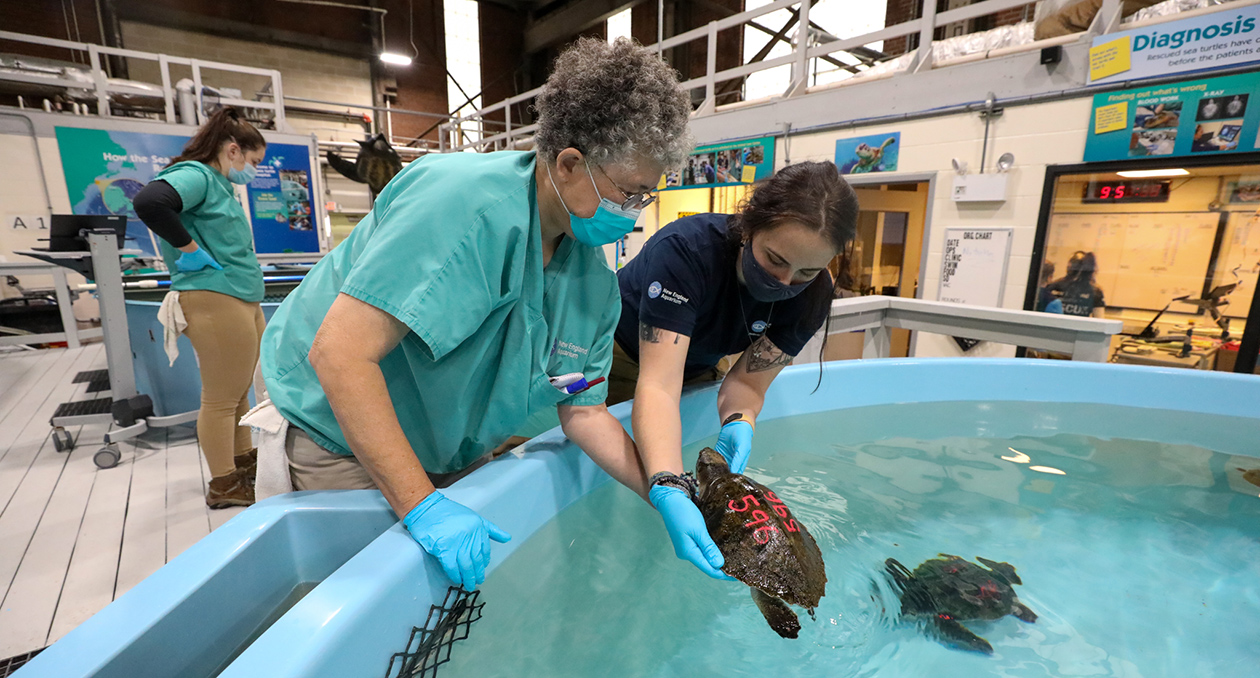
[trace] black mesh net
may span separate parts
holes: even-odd
[[[479,592],[468,593],[457,587],[450,587],[441,605],[432,605],[424,626],[413,628],[405,651],[393,654],[385,678],[431,678],[437,675],[438,667],[449,661],[453,643],[467,638],[472,623],[479,620],[484,603],[478,603]]]
[[[45,649],[43,648],[4,659],[0,659],[0,678],[4,678],[12,674]]]

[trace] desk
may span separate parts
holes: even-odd
[[[70,293],[64,268],[50,263],[15,263],[5,262],[0,264],[0,276],[39,275],[47,275],[53,277],[55,294],[63,328],[63,332],[32,335],[16,335],[0,337],[0,346],[66,341],[69,348],[80,348],[80,340],[102,336],[99,329],[79,331],[73,313]]]
[[[1120,348],[1112,358],[1112,363],[1209,370],[1213,369],[1219,346],[1215,345],[1205,348],[1194,348],[1187,357],[1180,357],[1181,344],[1168,344],[1166,348],[1132,339],[1127,339],[1121,342]],[[1123,351],[1127,347],[1140,347],[1150,353],[1131,353]]]

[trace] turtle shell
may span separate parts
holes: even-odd
[[[825,593],[826,573],[820,550],[805,526],[775,494],[772,490],[744,475],[727,471],[705,479],[697,502],[709,533],[725,558],[724,572],[772,597],[812,610]]]
[[[953,555],[940,554],[940,557],[925,561],[913,571],[903,602],[907,612],[932,614],[943,613],[961,620],[988,620],[997,619],[1011,613],[1017,598],[1011,584],[1020,581],[1009,581],[1009,577]]]

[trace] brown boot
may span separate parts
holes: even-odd
[[[247,452],[239,455],[234,456],[234,465],[239,469],[243,468],[248,470],[252,478],[256,471],[257,461],[257,449],[252,449]]]
[[[249,480],[251,469],[238,468],[228,474],[211,480],[206,497],[207,504],[212,510],[234,506],[250,506],[255,502],[253,485]]]

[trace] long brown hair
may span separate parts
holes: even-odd
[[[186,145],[182,153],[171,161],[171,165],[183,161],[195,161],[211,164],[216,160],[223,145],[229,142],[236,142],[244,152],[267,147],[262,134],[251,124],[242,118],[235,107],[225,106],[213,114]]]
[[[833,162],[803,162],[785,167],[755,189],[732,220],[728,231],[733,240],[744,241],[759,231],[773,229],[786,222],[795,222],[825,236],[839,253],[855,237],[858,208],[857,195],[842,176]]]

